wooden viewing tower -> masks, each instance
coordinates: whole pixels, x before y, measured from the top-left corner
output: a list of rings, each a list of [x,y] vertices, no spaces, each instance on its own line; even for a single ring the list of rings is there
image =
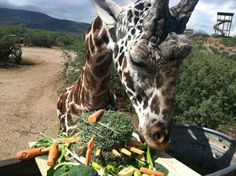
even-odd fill
[[[215,34],[218,35],[225,36],[229,37],[230,36],[230,32],[232,24],[234,13],[218,12],[217,15],[217,23],[218,24],[214,25]]]

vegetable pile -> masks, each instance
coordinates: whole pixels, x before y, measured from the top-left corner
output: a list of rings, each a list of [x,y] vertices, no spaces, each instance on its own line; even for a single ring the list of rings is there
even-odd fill
[[[47,174],[49,176],[60,176],[58,175],[73,176],[77,175],[80,176],[133,176],[149,175],[160,176],[168,175],[168,170],[161,165],[154,162],[153,158],[156,158],[155,152],[151,151],[148,145],[141,143],[132,137],[133,129],[132,122],[123,113],[110,111],[100,110],[94,113],[86,113],[79,117],[73,136],[66,136],[60,133],[57,139],[53,139],[42,134],[42,138],[34,144],[33,149],[17,152],[17,159],[26,159],[30,157],[34,157],[38,155],[48,153],[48,159],[47,163],[50,168]]]

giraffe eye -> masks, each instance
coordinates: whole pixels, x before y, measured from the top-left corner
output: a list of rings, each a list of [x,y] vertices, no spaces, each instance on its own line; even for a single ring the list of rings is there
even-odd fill
[[[145,68],[146,66],[146,62],[145,64],[144,60],[140,59],[141,60],[133,59],[131,56],[131,59],[130,59],[133,65],[140,68]]]

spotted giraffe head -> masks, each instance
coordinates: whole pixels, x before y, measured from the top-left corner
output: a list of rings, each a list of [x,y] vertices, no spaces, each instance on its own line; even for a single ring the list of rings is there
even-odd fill
[[[191,48],[191,44],[187,38],[183,35],[179,35],[180,32],[174,24],[176,19],[171,15],[176,11],[170,12],[168,5],[168,0],[141,0],[132,5],[125,7],[121,7],[110,0],[92,0],[100,17],[109,29],[111,38],[109,45],[113,51],[113,57],[115,66],[119,74],[121,80],[139,118],[139,128],[144,138],[149,145],[154,148],[164,148],[169,140],[170,131],[172,122],[171,116],[173,104],[176,92],[176,80],[178,72],[182,59],[186,57],[190,52]]]

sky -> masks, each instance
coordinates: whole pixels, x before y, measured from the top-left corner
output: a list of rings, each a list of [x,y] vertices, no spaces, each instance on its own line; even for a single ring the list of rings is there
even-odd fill
[[[90,0],[0,0],[0,7],[29,10],[41,12],[53,17],[75,21],[80,22],[85,22],[90,23],[96,15],[96,12]],[[235,14],[231,31],[231,36],[236,35],[236,0],[199,0],[199,1],[188,23],[187,27],[195,30],[196,31],[204,31],[210,34],[214,33],[213,27],[216,22],[217,12],[230,12]],[[113,0],[122,6],[136,0]],[[170,7],[175,5],[181,0],[170,0]]]

